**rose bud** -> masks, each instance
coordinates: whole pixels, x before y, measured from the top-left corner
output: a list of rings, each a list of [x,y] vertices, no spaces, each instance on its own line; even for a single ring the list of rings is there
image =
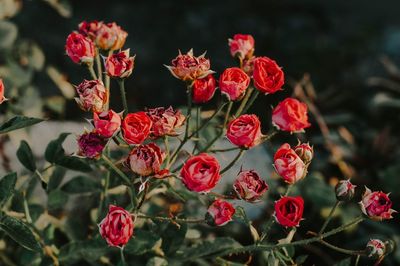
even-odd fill
[[[313,147],[310,146],[309,143],[305,143],[301,144],[299,143],[294,149],[296,153],[302,160],[305,164],[309,164],[311,161],[313,157]]]
[[[380,221],[393,218],[391,214],[397,212],[391,208],[392,206],[392,202],[389,198],[389,194],[384,193],[380,191],[373,192],[366,187],[366,189],[359,204],[363,213],[368,216],[373,220]]]
[[[236,145],[243,148],[250,148],[258,145],[261,141],[262,134],[261,133],[261,124],[258,117],[254,114],[248,115],[250,114],[244,114],[233,120],[228,124],[226,136],[232,144]]]
[[[228,222],[232,221],[232,217],[235,213],[235,209],[232,204],[226,201],[219,199],[217,199],[210,205],[206,214],[206,220],[209,225],[218,226],[222,226],[228,223]]]
[[[368,256],[369,257],[377,259],[383,256],[386,252],[386,246],[384,242],[378,239],[372,239],[367,243],[366,248],[366,252]]]
[[[285,143],[277,150],[274,156],[274,167],[279,175],[283,178],[285,182],[289,184],[293,184],[305,177],[307,172],[307,168],[305,164],[301,159],[291,147],[288,143]]]
[[[89,38],[93,41],[94,41],[97,35],[97,33],[103,22],[95,20],[90,22],[84,21],[82,22],[78,25],[79,29],[79,33]]]
[[[202,103],[208,102],[213,97],[216,90],[216,81],[213,75],[209,73],[209,75],[201,79],[197,79],[193,82],[192,89],[192,101],[197,104]]]
[[[271,94],[283,89],[281,88],[284,84],[284,73],[281,69],[276,63],[275,61],[267,57],[258,57],[254,60],[253,67],[253,74],[254,86],[261,92],[265,94]]]
[[[141,111],[142,112],[131,113],[127,114],[122,123],[122,127],[123,137],[128,144],[133,144],[135,145],[140,144],[149,137],[151,128],[152,127],[152,123],[151,119],[147,116],[145,112]]]
[[[238,197],[246,201],[250,202],[254,202],[259,201],[263,194],[268,190],[268,186],[266,182],[259,177],[258,173],[253,170],[249,170],[245,171],[240,171],[233,185],[233,187]]]
[[[279,130],[291,132],[303,132],[305,127],[306,129],[312,125],[308,122],[307,111],[307,105],[293,98],[287,98],[281,102],[273,109],[272,118],[273,125],[277,127]]]
[[[5,87],[2,79],[0,77],[0,104],[4,103],[3,102],[8,100],[4,95]]]
[[[99,227],[100,233],[102,237],[106,240],[109,246],[119,247],[122,248],[126,244],[127,244],[131,237],[133,233],[134,225],[131,214],[123,208],[116,206],[110,204],[108,213],[106,217],[100,222]]]
[[[185,116],[178,110],[174,110],[171,106],[167,108],[162,107],[147,109],[146,113],[152,121],[152,127],[151,132],[152,136],[156,138],[167,135],[170,136],[176,136],[177,134],[175,130],[176,129],[182,126],[185,120]]]
[[[253,37],[251,36],[253,35],[239,34],[234,34],[233,39],[229,39],[228,42],[230,49],[231,55],[234,57],[238,57],[241,59],[247,58],[251,58],[254,52],[254,46],[255,42]]]
[[[74,32],[72,32],[67,38],[65,47],[67,55],[70,57],[73,62],[81,64],[86,64],[88,65],[93,64],[94,57],[96,56],[96,52],[94,44],[91,40],[81,34]]]
[[[102,23],[99,28],[96,35],[96,43],[99,47],[100,48],[104,50],[118,50],[122,48],[125,43],[128,34],[119,26],[114,22],[112,23]]]
[[[184,184],[189,190],[197,192],[202,192],[206,193],[213,189],[217,184],[221,177],[220,174],[220,166],[216,158],[212,156],[205,153],[200,154],[195,156],[190,157],[184,164],[181,170],[180,175]]]
[[[221,75],[219,81],[219,87],[222,93],[228,97],[229,101],[233,101],[240,100],[244,95],[248,87],[250,82],[250,78],[244,71],[236,67],[231,68],[227,68]]]
[[[99,158],[107,143],[107,139],[106,139],[101,135],[96,132],[86,132],[79,136],[78,137],[77,141],[79,149],[78,154],[79,156],[83,156],[89,158]]]
[[[287,227],[291,227],[298,226],[302,218],[304,207],[304,202],[303,198],[299,196],[297,197],[287,197],[283,197],[275,202],[275,213],[274,215],[277,222],[281,225]]]
[[[184,81],[192,81],[196,79],[200,79],[205,77],[210,74],[214,73],[210,68],[210,60],[205,57],[205,53],[196,58],[193,54],[193,50],[192,49],[185,54],[182,54],[179,50],[179,55],[171,61],[171,66],[166,66],[173,76]]]
[[[140,145],[132,149],[126,161],[126,165],[135,173],[141,176],[148,176],[159,173],[162,164],[164,159],[165,155],[158,146],[154,143],[150,143],[145,145]]]
[[[93,117],[94,126],[95,128],[97,133],[107,138],[109,138],[113,136],[120,128],[121,124],[121,116],[112,110],[108,110],[110,111],[102,112],[95,112],[93,113],[94,119]]]
[[[335,192],[337,200],[342,201],[350,201],[354,196],[355,192],[355,188],[356,186],[351,183],[350,180],[340,180],[337,184],[335,188]]]
[[[74,98],[82,110],[87,111],[98,112],[102,112],[105,108],[107,104],[108,100],[108,95],[109,91],[104,86],[103,82],[99,80],[85,80],[75,88],[79,96],[79,97]]]
[[[129,49],[128,49],[118,53],[108,56],[105,62],[105,68],[107,72],[107,75],[114,78],[119,78],[121,79],[126,78],[132,74],[134,63],[135,56],[131,57],[129,57]]]

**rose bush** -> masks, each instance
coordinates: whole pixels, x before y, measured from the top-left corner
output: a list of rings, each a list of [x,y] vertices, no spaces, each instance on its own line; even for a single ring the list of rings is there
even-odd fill
[[[118,24],[98,21],[80,23],[78,29],[66,38],[66,52],[72,61],[87,68],[90,80],[84,79],[76,88],[78,106],[93,119],[76,139],[77,149],[74,154],[68,154],[62,145],[70,133],[64,133],[50,142],[45,151],[46,165],[37,164],[27,141],[22,141],[16,155],[29,174],[17,178],[17,173],[11,172],[0,180],[0,229],[3,235],[0,250],[3,259],[3,249],[26,249],[23,265],[132,265],[138,262],[149,265],[190,265],[198,263],[204,265],[252,263],[252,259],[266,265],[301,265],[305,260],[294,251],[295,247],[319,244],[330,250],[352,256],[358,261],[360,256],[374,258],[379,264],[393,249],[393,242],[374,239],[364,244],[363,250],[351,250],[331,244],[328,238],[360,223],[366,219],[380,222],[391,219],[396,212],[388,193],[366,189],[357,205],[352,200],[360,186],[352,185],[356,180],[338,180],[335,189],[321,191],[315,186],[323,181],[308,173],[315,157],[313,146],[305,142],[300,142],[292,148],[289,143],[275,143],[270,141],[276,135],[292,137],[285,132],[295,133],[300,140],[307,139],[303,132],[311,126],[306,102],[290,97],[276,103],[270,118],[261,120],[250,108],[261,92],[264,99],[283,90],[285,76],[281,68],[273,59],[255,55],[255,41],[251,35],[238,34],[228,41],[231,56],[239,58],[239,66],[223,69],[217,85],[211,69],[211,62],[204,54],[196,57],[191,49],[187,54],[179,53],[167,68],[174,77],[182,81],[188,95],[188,104],[182,111],[169,107],[147,108],[143,110],[129,110],[129,98],[135,91],[125,89],[125,79],[131,77],[134,70],[134,57],[129,57],[129,49],[122,50],[128,34]],[[274,149],[273,164],[276,172],[261,172],[247,168],[248,160],[239,161],[250,149],[266,141]],[[307,223],[309,211],[320,203],[312,197],[303,199],[302,194],[321,195],[335,199],[321,227],[310,228],[316,224]],[[37,118],[17,116],[1,125],[0,135],[43,121]],[[335,212],[343,204],[343,212],[359,213],[356,217],[342,224],[335,220]],[[203,112],[200,107],[214,96],[217,86],[221,92],[217,108]],[[122,105],[110,110],[110,97],[115,95],[114,82],[118,84]],[[30,197],[32,189],[42,189],[46,197],[44,206]],[[8,90],[0,78],[0,103],[9,105],[4,95]],[[87,173],[63,180],[66,169]],[[259,218],[245,209],[248,204],[259,210]],[[224,136],[232,147],[218,148]],[[237,231],[249,232],[247,240],[239,239]],[[70,209],[68,202],[74,200],[83,207]],[[271,124],[278,129],[262,135],[262,128],[270,128]],[[233,181],[224,191],[223,185],[230,175]],[[240,166],[239,174],[231,172],[233,166]],[[268,160],[266,155],[262,160],[267,164]],[[218,230],[213,226],[226,226]]]

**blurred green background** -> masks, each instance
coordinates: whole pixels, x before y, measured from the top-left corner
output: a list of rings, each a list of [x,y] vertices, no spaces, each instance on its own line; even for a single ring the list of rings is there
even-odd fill
[[[378,1],[320,1],[316,0],[298,1],[188,1],[128,1],[22,1],[22,6],[18,13],[9,19],[19,29],[15,44],[0,51],[0,73],[11,87],[19,87],[15,95],[30,96],[25,101],[16,97],[12,100],[23,110],[35,99],[46,99],[39,104],[42,115],[61,120],[82,120],[82,112],[68,94],[68,85],[63,96],[54,80],[62,80],[64,76],[71,84],[80,84],[83,72],[89,78],[87,71],[75,65],[65,55],[64,48],[66,36],[83,20],[103,20],[107,22],[115,21],[129,33],[126,45],[137,58],[133,76],[126,81],[128,100],[131,110],[164,105],[181,106],[185,101],[185,91],[180,82],[172,77],[162,64],[169,64],[179,49],[185,52],[193,47],[196,55],[206,50],[214,71],[220,73],[225,68],[237,64],[228,52],[227,39],[236,33],[252,34],[256,41],[256,55],[264,55],[273,58],[284,68],[287,82],[285,92],[258,99],[252,110],[262,118],[265,132],[269,130],[270,107],[293,92],[292,83],[302,78],[305,73],[309,74],[316,93],[314,102],[330,129],[329,139],[340,149],[343,159],[352,170],[352,176],[355,183],[393,192],[394,209],[400,209],[400,148],[400,72],[396,69],[400,62],[400,2],[395,0]],[[320,186],[329,187],[344,176],[332,158],[314,116],[310,116],[314,126],[307,132],[307,139],[314,144],[317,156],[312,165],[312,172],[326,181],[319,185],[312,178],[302,186],[310,202],[318,202],[322,205],[308,211],[306,225],[319,224],[321,219],[316,211],[330,204],[329,200],[324,201]],[[400,238],[398,217],[388,223],[368,223],[356,233],[336,239],[349,247],[360,246],[369,236],[392,237],[398,242]],[[321,250],[306,250],[314,256],[314,261],[318,262],[318,257],[325,257],[327,263],[340,257],[331,258]],[[385,261],[386,265],[400,265],[400,250]],[[37,67],[42,57],[32,50],[32,43],[36,43],[45,57],[44,67]],[[118,91],[113,91],[111,107],[121,110]],[[283,135],[274,141],[274,147],[286,140],[293,142],[293,136]],[[30,65],[23,62],[24,54],[35,54]],[[55,79],[48,67],[53,65],[62,75]],[[0,112],[5,112],[5,106],[0,106]],[[16,70],[15,79],[9,78]],[[30,75],[24,83],[20,80]],[[12,62],[23,66],[19,69]]]

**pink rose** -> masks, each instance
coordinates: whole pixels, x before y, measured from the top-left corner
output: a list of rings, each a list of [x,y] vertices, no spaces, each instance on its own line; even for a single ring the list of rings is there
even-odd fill
[[[246,201],[253,202],[259,201],[263,194],[268,190],[268,186],[266,182],[260,178],[257,172],[253,170],[248,170],[246,171],[240,171],[233,185],[235,191],[238,197]]]
[[[230,49],[231,54],[234,58],[236,56],[242,59],[247,58],[251,58],[254,52],[254,46],[255,42],[253,37],[251,36],[253,35],[239,34],[234,34],[233,39],[229,39],[228,42]]]
[[[250,83],[250,78],[244,71],[236,67],[231,68],[227,68],[221,75],[219,81],[219,87],[222,93],[226,95],[230,101],[234,101],[239,100],[243,97]]]
[[[257,116],[253,114],[252,115],[244,114],[233,120],[228,124],[226,136],[232,144],[245,148],[250,148],[259,144],[261,141],[262,134],[261,133],[261,124]]]
[[[184,184],[189,190],[197,192],[208,192],[214,188],[217,184],[220,178],[220,166],[216,158],[212,156],[205,153],[200,154],[195,156],[190,157],[184,164],[181,170],[180,175]]]
[[[232,217],[235,213],[235,209],[232,204],[226,201],[220,200],[222,199],[216,199],[209,207],[206,215],[206,219],[210,225],[222,226],[226,224],[231,221],[232,221]]]
[[[127,244],[131,237],[133,233],[134,223],[131,216],[129,212],[122,208],[110,204],[109,209],[107,216],[103,219],[99,225],[100,233],[103,238],[107,241],[108,245],[118,247],[122,247]]]
[[[293,184],[305,177],[307,170],[305,163],[301,159],[291,147],[288,143],[285,143],[277,150],[274,156],[274,166],[278,174],[283,178],[285,182],[289,184]]]
[[[96,132],[105,137],[108,138],[112,137],[120,128],[121,124],[121,116],[112,110],[108,110],[110,111],[100,112],[95,112],[93,113],[94,119],[93,117],[94,126],[96,130]]]
[[[126,164],[133,172],[141,176],[149,176],[155,174],[159,174],[165,155],[158,146],[154,143],[150,143],[145,145],[140,145],[132,149],[127,159]]]
[[[392,201],[389,199],[389,195],[383,192],[379,191],[372,192],[371,190],[366,187],[366,190],[363,195],[360,204],[361,209],[364,214],[368,216],[373,220],[380,221],[393,218],[392,214],[397,212],[395,210],[391,209],[392,205]]]
[[[85,80],[75,88],[80,98],[74,98],[82,110],[87,111],[98,112],[102,112],[105,108],[107,104],[108,100],[108,95],[109,91],[104,86],[103,82],[99,80]]]

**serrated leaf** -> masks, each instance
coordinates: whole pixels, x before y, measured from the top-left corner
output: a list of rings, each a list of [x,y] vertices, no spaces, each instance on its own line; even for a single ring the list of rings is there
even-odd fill
[[[28,127],[41,122],[45,120],[42,120],[44,119],[21,116],[15,116],[0,126],[0,134],[2,134],[15,130],[23,128]]]
[[[136,229],[134,235],[132,238],[127,244],[124,249],[124,250],[127,254],[136,255],[142,255],[152,250],[152,249],[157,243],[160,239],[161,238],[157,235],[151,232],[139,229]]]
[[[111,250],[103,239],[92,239],[88,240],[72,242],[68,244],[61,247],[60,252],[58,256],[59,261],[63,264],[66,263],[70,264],[75,263],[81,260],[86,260],[92,262],[96,261],[102,256],[106,255],[108,251]]]
[[[11,196],[13,193],[17,178],[17,174],[14,172],[12,173],[10,173],[3,177],[0,181],[0,207],[2,207],[7,201]]]
[[[60,158],[58,158],[55,162],[55,163],[66,168],[73,170],[84,172],[88,172],[92,171],[92,170],[87,161],[84,159],[78,157],[72,156],[64,156]]]
[[[101,184],[90,178],[85,176],[76,176],[62,186],[61,189],[63,191],[71,194],[80,193],[86,193],[91,192],[100,191],[102,188]]]
[[[53,163],[59,158],[63,157],[65,152],[62,146],[62,144],[70,133],[61,133],[57,139],[50,141],[46,148],[45,154],[45,158],[48,162]]]
[[[18,159],[24,167],[33,172],[37,169],[36,166],[34,156],[30,147],[28,143],[24,140],[23,139],[20,143],[20,145],[16,153]]]
[[[41,247],[38,242],[35,238],[32,232],[26,224],[15,218],[5,215],[0,218],[0,229],[2,230],[21,246],[32,251],[39,252],[41,251]]]
[[[48,196],[48,200],[47,205],[50,210],[58,209],[64,207],[68,200],[68,194],[62,191],[57,189],[50,192]]]

